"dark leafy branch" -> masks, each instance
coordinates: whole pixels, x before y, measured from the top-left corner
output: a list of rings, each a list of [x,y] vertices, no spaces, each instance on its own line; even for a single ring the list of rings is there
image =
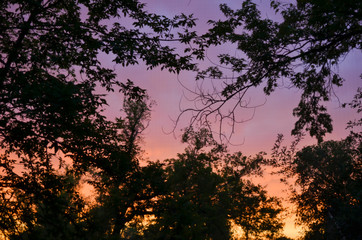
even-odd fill
[[[332,131],[332,121],[324,103],[329,101],[334,88],[342,85],[343,79],[333,71],[341,59],[353,49],[361,49],[361,3],[354,1],[331,1],[327,3],[308,1],[299,1],[295,4],[282,4],[276,1],[271,1],[271,8],[282,17],[281,22],[263,18],[255,3],[251,1],[244,1],[241,9],[233,10],[225,4],[219,7],[224,14],[227,20],[212,21],[208,22],[212,25],[208,33],[193,41],[195,45],[202,49],[228,43],[235,44],[237,50],[242,57],[237,57],[226,54],[219,54],[219,64],[198,72],[197,79],[229,79],[229,81],[218,85],[216,90],[211,94],[206,93],[202,88],[193,93],[201,99],[206,99],[193,109],[185,109],[185,112],[194,111],[198,123],[207,125],[215,115],[219,119],[228,118],[240,101],[236,98],[236,104],[228,105],[221,102],[232,102],[234,97],[243,99],[247,89],[263,86],[266,96],[285,83],[280,83],[280,79],[287,79],[292,87],[300,89],[302,93],[298,107],[294,109],[293,113],[298,119],[291,134],[298,134],[305,130],[322,142],[324,134]],[[233,76],[228,78],[227,74]],[[219,111],[223,108],[227,110]]]

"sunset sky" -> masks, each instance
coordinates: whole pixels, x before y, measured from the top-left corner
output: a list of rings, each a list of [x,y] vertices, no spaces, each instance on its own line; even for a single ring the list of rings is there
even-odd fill
[[[194,104],[186,99],[189,93],[179,82],[191,89],[195,89],[195,73],[189,72],[181,72],[178,76],[159,69],[147,71],[145,65],[140,65],[124,68],[115,66],[119,81],[125,81],[130,78],[137,85],[147,90],[151,98],[157,103],[153,108],[151,122],[144,135],[144,149],[149,160],[154,160],[175,157],[177,153],[182,152],[185,147],[180,141],[181,130],[188,125],[189,118],[185,115],[177,126],[174,134],[169,134],[174,126],[172,119],[176,119],[181,109]],[[247,155],[252,155],[261,151],[270,152],[278,133],[284,134],[286,139],[286,145],[292,138],[290,134],[296,120],[292,115],[292,109],[298,105],[300,93],[297,89],[289,89],[285,86],[279,88],[268,97],[264,95],[261,88],[252,90],[247,97],[252,105],[263,105],[253,110],[238,110],[240,118],[248,121],[236,125],[236,130],[231,140],[230,151],[240,151]],[[341,103],[350,102],[358,87],[362,87],[360,76],[361,72],[362,55],[360,51],[353,51],[342,59],[338,68],[333,70],[346,79],[344,86],[334,90],[335,94],[328,106],[328,111],[332,114],[334,130],[332,134],[328,134],[326,139],[340,140],[349,133],[345,129],[346,123],[351,119],[356,118],[356,114],[351,110],[341,108]],[[189,14],[193,13],[198,20],[196,29],[201,33],[205,32],[208,26],[206,23],[208,19],[216,20],[222,17],[218,6],[222,3],[227,3],[234,9],[239,7],[242,1],[197,0],[144,0],[149,11],[165,15],[169,17],[182,13]],[[109,107],[106,111],[107,116],[112,119],[119,116],[123,97],[116,93],[107,97]],[[233,46],[223,46],[208,51],[209,60],[207,59],[199,65],[206,67],[213,64],[209,61],[217,62],[216,55],[223,52],[239,54]],[[267,185],[271,195],[280,194],[282,188],[277,177],[267,177],[262,180],[263,185]],[[257,0],[264,17],[276,18],[269,8],[269,1]],[[285,234],[295,237],[297,233],[292,223],[288,223]],[[300,146],[316,143],[316,140],[306,137]],[[110,66],[114,65],[107,56],[103,58],[105,64]]]
[[[111,58],[104,56],[103,61],[106,65],[115,67],[118,76],[118,80],[125,81],[130,78],[135,84],[147,90],[150,96],[157,104],[153,107],[151,123],[145,134],[145,148],[150,159],[162,159],[166,157],[174,156],[185,148],[179,143],[180,130],[187,126],[189,120],[188,116],[183,117],[174,134],[168,134],[174,127],[173,120],[180,114],[180,110],[194,104],[185,98],[191,96],[182,85],[186,86],[190,89],[194,89],[196,85],[195,80],[195,73],[189,72],[182,72],[178,75],[162,71],[158,68],[146,71],[146,67],[142,64],[125,68],[120,67],[111,62]],[[230,146],[231,151],[241,151],[247,154],[270,150],[278,133],[282,133],[288,138],[296,120],[292,115],[292,109],[298,105],[300,93],[297,89],[289,89],[285,86],[279,88],[269,96],[264,95],[261,88],[252,90],[247,97],[251,105],[263,105],[253,110],[239,110],[240,119],[251,120],[236,125],[236,130],[230,142],[237,146]],[[346,122],[356,117],[355,111],[341,108],[341,103],[350,102],[358,87],[362,86],[361,78],[360,80],[362,56],[360,51],[353,51],[342,59],[338,68],[333,70],[346,79],[343,87],[335,88],[335,96],[331,97],[331,102],[327,104],[328,110],[332,115],[334,126],[333,133],[327,135],[326,139],[341,139],[349,132],[345,130]],[[243,1],[235,1],[197,0],[172,0],[166,1],[154,0],[145,1],[148,10],[171,17],[178,13],[193,14],[198,20],[196,29],[201,33],[205,32],[208,26],[207,19],[221,19],[222,15],[218,6],[222,3],[227,3],[234,8],[238,7]],[[119,116],[122,103],[122,96],[117,93],[107,96],[109,107],[106,111],[107,116],[111,119]],[[216,54],[225,52],[238,54],[234,46],[222,46],[215,49],[209,50],[207,54],[209,58],[199,64],[200,68],[212,65],[210,61],[217,62]],[[257,0],[264,17],[273,16],[273,12],[269,9],[269,1]],[[306,138],[304,144],[316,143],[315,139]],[[287,83],[287,78],[282,80]],[[208,85],[207,80],[203,84]]]
[[[357,227],[360,223],[360,166],[359,137],[351,134],[346,124],[357,125],[362,116],[348,106],[362,87],[361,17],[359,1],[335,1],[277,0],[286,20],[271,8],[271,0],[122,0],[65,1],[51,0],[29,1],[0,0],[0,193],[0,239],[101,239],[246,238],[308,239],[322,237],[359,238],[362,230]],[[308,129],[294,151],[287,151],[296,138],[290,132],[302,131]],[[216,140],[227,148],[211,148],[209,131],[197,131],[207,126]],[[341,142],[322,142],[321,135],[330,129],[330,119],[323,113],[325,106],[332,119],[333,131],[322,139]],[[128,80],[147,92],[148,97],[141,99],[142,92],[127,84]],[[280,134],[284,136],[281,147],[271,153]],[[191,126],[188,137],[189,145],[181,142],[183,133]],[[318,136],[319,146],[303,148],[318,143],[317,139],[309,136],[309,131]],[[305,227],[296,225],[296,211]],[[233,12],[223,5],[225,17],[220,9],[221,3],[238,12]],[[354,132],[362,133],[362,126],[355,126]],[[344,81],[341,87],[331,86],[340,83],[339,75]],[[151,115],[144,103],[151,103]],[[192,24],[189,15],[193,15],[197,25]],[[256,11],[251,1],[256,4],[261,16]]]

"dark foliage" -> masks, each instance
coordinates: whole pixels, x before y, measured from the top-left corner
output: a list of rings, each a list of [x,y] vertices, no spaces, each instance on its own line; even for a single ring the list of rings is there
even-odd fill
[[[286,21],[277,23],[261,19],[255,5],[245,0],[242,10],[234,11],[222,4],[222,10],[228,19],[224,22],[214,22],[210,32],[200,38],[190,30],[195,24],[193,17],[182,15],[169,18],[144,11],[144,5],[136,0],[111,0],[77,1],[65,0],[27,1],[5,0],[0,2],[0,232],[7,239],[225,239],[231,238],[231,224],[241,226],[245,238],[280,238],[282,208],[278,199],[269,197],[263,188],[247,180],[251,175],[260,175],[264,160],[262,154],[253,158],[244,156],[240,153],[228,154],[223,146],[217,144],[206,129],[196,132],[189,128],[182,139],[190,145],[175,159],[140,166],[141,152],[140,146],[141,136],[148,124],[152,103],[144,90],[129,81],[121,83],[116,77],[115,71],[104,66],[100,61],[100,55],[108,55],[117,65],[128,66],[143,61],[149,69],[159,67],[178,74],[181,70],[196,70],[191,58],[204,59],[204,48],[230,41],[238,44],[239,49],[247,53],[249,69],[244,73],[245,61],[225,55],[220,56],[222,64],[230,65],[241,75],[220,94],[223,98],[210,105],[228,100],[251,87],[266,83],[265,91],[268,95],[275,89],[278,76],[288,77],[294,85],[304,91],[295,113],[300,118],[296,125],[295,134],[306,128],[320,140],[332,128],[329,116],[320,102],[329,100],[329,85],[341,85],[342,80],[330,70],[339,58],[354,48],[360,48],[360,2],[348,1],[341,7],[337,1],[320,9],[318,4],[304,1],[287,7],[282,13]],[[354,227],[360,220],[360,191],[360,145],[356,145],[359,134],[354,132],[348,140],[309,147],[299,152],[289,166],[290,174],[296,176],[305,194],[295,195],[295,200],[300,208],[300,218],[311,220],[310,237],[323,233],[353,239],[359,232]],[[123,116],[112,122],[101,114],[106,102],[103,95],[96,94],[96,87],[110,91],[120,90],[124,95]],[[188,44],[194,40],[199,48],[185,48],[184,56],[166,44],[171,40]],[[93,201],[86,200],[80,192],[84,182],[94,189]],[[218,77],[222,74],[216,67],[199,73],[199,79],[211,74]],[[318,195],[320,201],[310,198],[307,187],[314,186],[314,182],[324,184],[310,192]],[[241,34],[233,33],[238,26],[243,26],[250,32]],[[301,72],[294,65],[300,63],[306,66]],[[349,126],[358,126],[360,122],[354,121]],[[130,23],[131,27],[123,26],[122,21]],[[179,31],[176,39],[171,30]],[[277,11],[282,6],[272,3]],[[332,230],[328,228],[332,223],[337,227]],[[321,207],[316,210],[309,203]],[[313,170],[304,176],[306,169]],[[335,165],[343,170],[336,171]],[[323,26],[324,31],[316,31]]]
[[[301,94],[298,106],[294,110],[292,114],[298,118],[291,134],[297,135],[306,130],[311,136],[317,138],[320,143],[327,132],[331,132],[333,128],[331,118],[327,111],[325,103],[330,100],[334,87],[341,86],[344,80],[334,70],[345,56],[354,49],[361,49],[362,21],[362,1],[348,0],[306,1],[299,0],[295,3],[284,3],[277,1],[270,1],[271,7],[281,19],[276,21],[263,17],[256,3],[250,0],[245,0],[240,9],[234,10],[224,4],[219,7],[227,20],[209,21],[212,26],[206,34],[194,40],[195,48],[202,49],[225,44],[232,44],[236,46],[238,55],[222,53],[218,55],[218,62],[214,61],[216,65],[199,71],[196,79],[215,79],[220,81],[213,81],[214,85],[212,89],[196,88],[196,108],[183,110],[192,113],[191,123],[199,122],[204,125],[210,126],[214,119],[221,121],[220,126],[231,122],[234,124],[243,120],[236,110],[240,108],[253,108],[245,97],[250,88],[263,87],[265,94],[269,95],[278,87],[292,87],[300,90]],[[220,128],[220,134],[224,132]]]
[[[244,156],[240,153],[230,154],[225,154],[225,148],[217,144],[212,138],[211,134],[205,129],[198,132],[188,129],[183,138],[189,145],[182,154],[178,154],[178,158],[167,160],[165,167],[165,180],[164,184],[165,194],[158,196],[152,211],[155,217],[145,232],[146,239],[231,239],[231,226],[238,226],[244,231],[238,236],[247,239],[273,239],[279,235],[283,226],[280,215],[282,209],[278,199],[269,197],[261,186],[253,184],[248,180],[248,176],[261,174],[262,155],[258,155],[254,158]]]
[[[304,239],[360,239],[362,233],[360,227],[361,217],[362,211],[361,207],[362,171],[361,167],[362,165],[361,139],[351,135],[347,139],[339,141],[329,141],[316,145],[306,147],[294,154],[290,151],[286,151],[286,148],[280,148],[280,138],[277,142],[274,153],[274,157],[278,160],[274,162],[275,166],[281,167],[280,173],[282,173],[284,179],[295,179],[295,187],[291,198],[297,207],[298,223],[307,226],[307,230]]]
[[[75,1],[71,0],[27,1],[4,0],[0,4],[0,140],[1,154],[0,171],[1,207],[1,230],[4,235],[12,238],[49,239],[88,239],[85,234],[89,229],[85,224],[84,202],[78,195],[79,180],[91,169],[103,172],[110,178],[117,176],[110,185],[105,181],[109,188],[119,182],[125,184],[138,166],[133,160],[136,150],[137,140],[147,109],[135,121],[140,121],[135,125],[132,121],[114,123],[107,120],[102,114],[102,108],[107,104],[103,96],[95,93],[96,86],[112,92],[117,88],[132,99],[141,99],[146,94],[142,89],[133,85],[130,81],[122,84],[117,80],[114,70],[103,66],[99,59],[101,54],[107,54],[116,63],[124,66],[136,64],[143,60],[150,69],[159,66],[173,72],[178,72],[182,69],[193,69],[194,65],[190,63],[191,57],[187,55],[181,56],[163,42],[175,40],[169,29],[186,28],[194,26],[194,20],[189,16],[181,15],[171,19],[144,11],[144,5],[136,1]],[[132,24],[130,28],[121,24],[125,19]],[[124,131],[123,135],[118,133],[119,129]]]

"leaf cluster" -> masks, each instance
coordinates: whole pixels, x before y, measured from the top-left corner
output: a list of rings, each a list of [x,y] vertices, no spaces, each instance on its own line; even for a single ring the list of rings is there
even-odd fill
[[[277,87],[297,88],[301,94],[299,104],[292,112],[298,119],[291,134],[297,135],[306,130],[312,137],[316,137],[320,143],[327,132],[333,131],[332,120],[324,104],[330,100],[334,88],[342,85],[344,80],[334,70],[342,59],[353,49],[361,49],[361,3],[357,1],[298,1],[294,4],[271,1],[271,7],[281,20],[274,20],[265,18],[254,1],[248,0],[243,2],[241,8],[234,10],[226,4],[220,5],[220,9],[223,13],[226,19],[216,21],[210,19],[211,28],[198,39],[200,49],[226,44],[231,44],[236,47],[237,55],[224,53],[218,55],[218,62],[212,60],[213,66],[198,72],[197,79],[217,79],[219,83],[213,85],[214,89],[210,91],[201,88],[193,94],[199,95],[201,107],[184,111],[194,113],[198,121],[207,124],[215,116],[219,119],[230,118],[235,123],[238,118],[230,116],[237,108],[249,108],[245,96],[249,89],[257,87],[263,87],[264,93],[269,96]],[[226,107],[229,111],[220,111]]]
[[[289,150],[285,148],[279,148],[281,139],[278,139],[274,153],[274,165],[280,168],[279,174],[283,174],[285,180],[289,180],[293,179],[292,194],[291,199],[297,208],[298,223],[306,227],[306,231],[304,239],[358,239],[362,235],[358,226],[361,220],[361,176],[361,168],[362,164],[361,160],[361,141],[357,134],[352,134],[344,140],[338,141],[327,141],[317,145],[308,146],[299,151]]]

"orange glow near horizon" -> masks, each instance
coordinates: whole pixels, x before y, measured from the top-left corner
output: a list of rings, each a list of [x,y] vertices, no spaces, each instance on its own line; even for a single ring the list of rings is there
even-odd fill
[[[182,153],[186,145],[180,142],[181,129],[187,125],[187,119],[183,119],[178,125],[174,134],[164,134],[170,132],[174,126],[171,119],[176,119],[179,113],[179,105],[193,104],[182,101],[184,91],[178,81],[187,86],[193,86],[194,76],[188,73],[182,73],[178,76],[157,70],[148,72],[141,71],[142,66],[137,66],[130,69],[121,69],[123,79],[129,78],[139,85],[147,90],[149,94],[157,103],[153,110],[150,125],[144,134],[145,140],[144,148],[146,153],[145,158],[153,161],[176,157],[176,153]],[[287,145],[293,140],[290,134],[296,120],[292,115],[293,108],[297,106],[300,93],[294,89],[279,88],[265,100],[265,95],[260,91],[254,90],[249,96],[254,105],[266,103],[257,109],[251,120],[236,126],[235,132],[231,140],[232,145],[228,146],[231,152],[240,151],[245,155],[253,155],[261,151],[270,152],[279,133],[284,134],[286,138],[285,144]],[[360,52],[355,51],[349,54],[341,63],[337,71],[346,79],[344,86],[335,90],[336,96],[332,96],[331,102],[327,105],[333,119],[334,131],[326,136],[326,140],[340,140],[348,135],[345,126],[348,121],[355,118],[356,114],[350,110],[341,108],[341,103],[350,102],[357,88],[361,85],[360,76],[360,64],[362,60]],[[199,20],[201,33],[206,26],[206,19],[216,19],[221,16],[218,6],[223,1],[161,1],[151,0],[146,2],[150,11],[161,13],[167,16],[180,13],[193,13]],[[255,181],[265,186],[270,195],[287,198],[286,187],[279,180],[278,176],[267,175],[263,178]],[[285,236],[295,238],[302,235],[302,228],[295,225],[295,215],[290,213],[293,209],[293,205],[284,200],[282,205],[289,210],[284,229]],[[257,2],[265,14],[271,16],[268,0]],[[299,145],[299,149],[304,146],[318,143],[314,138],[306,137]],[[236,1],[229,4],[236,8],[242,1]],[[245,115],[244,119],[250,119],[250,113],[240,112]],[[216,55],[209,51],[209,56]],[[225,49],[233,51],[235,49]]]
[[[180,115],[180,110],[193,105],[193,102],[187,100],[187,91],[182,85],[195,89],[195,74],[188,72],[182,72],[178,75],[162,71],[158,68],[148,71],[143,64],[123,68],[114,65],[106,55],[101,60],[104,65],[115,68],[119,81],[124,82],[128,79],[132,80],[139,87],[146,89],[151,99],[157,103],[152,110],[150,124],[143,134],[144,141],[142,145],[144,151],[143,160],[148,161],[164,160],[177,157],[177,153],[182,153],[187,145],[181,143],[180,138],[183,130],[189,123],[190,119],[186,116],[182,117],[175,127],[174,120]],[[271,95],[266,97],[262,90],[263,85],[260,89],[252,89],[247,96],[252,105],[260,105],[254,112],[249,110],[240,110],[239,116],[246,121],[236,125],[228,148],[230,152],[241,152],[247,156],[263,152],[270,153],[278,134],[284,134],[286,139],[284,143],[287,147],[293,139],[290,134],[296,120],[292,115],[293,109],[297,106],[300,94],[297,90],[284,87],[277,88]],[[357,114],[349,109],[341,108],[341,103],[350,102],[358,87],[362,86],[360,76],[362,57],[361,52],[351,51],[340,64],[337,72],[346,79],[344,86],[334,90],[335,96],[331,96],[331,101],[326,104],[333,120],[333,133],[327,135],[325,140],[340,140],[346,137],[349,132],[345,129],[347,121],[355,119]],[[207,20],[212,19],[216,20],[223,17],[218,5],[226,1],[218,0],[188,0],[180,1],[158,0],[140,0],[147,3],[146,7],[149,11],[169,17],[182,13],[193,14],[198,20],[197,30],[203,33],[208,28]],[[283,207],[287,209],[287,217],[285,222],[284,233],[287,237],[296,238],[302,235],[303,229],[295,225],[295,215],[293,211],[294,206],[287,201],[288,194],[287,187],[281,183],[279,176],[266,173],[264,177],[253,178],[254,182],[265,187],[269,195],[283,198]],[[109,106],[103,111],[107,118],[113,120],[121,115],[122,95],[116,91],[112,93],[107,93],[106,99]],[[218,50],[226,51],[238,54],[233,47],[224,45],[216,49],[212,49],[207,53],[211,60],[218,54]],[[269,7],[270,1],[257,1],[262,12],[266,16],[274,16]],[[90,202],[94,193],[91,187],[84,184],[79,190]],[[299,150],[304,146],[318,143],[315,139],[306,136],[298,146]],[[229,5],[233,8],[241,7],[242,0],[239,1],[230,1]],[[202,67],[211,65],[211,62],[206,61],[201,63]],[[231,131],[226,125],[225,131]]]

